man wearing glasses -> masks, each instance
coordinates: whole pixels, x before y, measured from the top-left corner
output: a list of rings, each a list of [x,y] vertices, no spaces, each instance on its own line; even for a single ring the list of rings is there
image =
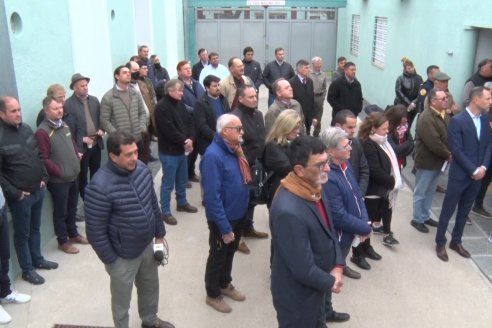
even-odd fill
[[[438,222],[430,218],[430,211],[433,199],[440,174],[445,162],[450,163],[452,157],[448,147],[447,127],[449,120],[449,116],[446,112],[447,104],[448,99],[445,92],[434,88],[429,91],[427,98],[430,108],[423,111],[419,118],[416,129],[415,168],[417,169],[413,197],[413,218],[410,224],[420,232],[425,233],[430,232],[426,225],[436,227]]]
[[[271,291],[279,327],[319,327],[318,321],[321,316],[324,295],[329,292],[340,293],[343,285],[342,274],[345,263],[340,248],[337,235],[334,230],[333,218],[328,201],[322,189],[322,185],[327,182],[330,169],[325,145],[317,138],[309,136],[299,136],[290,144],[289,157],[293,169],[285,179],[283,179],[270,208],[270,221],[273,239],[273,255],[271,279]]]
[[[243,128],[239,118],[230,114],[223,114],[217,121],[217,133],[204,155],[200,165],[207,221],[210,233],[209,240],[210,251],[206,266],[205,281],[207,296],[205,302],[219,312],[228,313],[233,309],[224,301],[223,296],[227,296],[235,301],[244,301],[246,297],[231,285],[232,279],[231,275],[233,258],[239,244],[248,209],[249,197],[248,184],[251,180],[250,168],[241,146],[243,139]]]

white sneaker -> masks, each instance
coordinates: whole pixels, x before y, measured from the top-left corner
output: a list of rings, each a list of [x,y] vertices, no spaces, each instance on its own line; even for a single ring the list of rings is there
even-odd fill
[[[16,304],[26,303],[30,301],[32,297],[26,294],[23,294],[16,291],[12,291],[10,294],[3,298],[0,298],[0,301],[8,303],[18,303]]]
[[[9,324],[7,323],[11,322],[12,318],[4,309],[0,304],[0,324]]]

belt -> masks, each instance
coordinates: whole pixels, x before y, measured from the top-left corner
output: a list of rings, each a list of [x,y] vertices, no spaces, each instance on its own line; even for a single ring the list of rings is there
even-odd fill
[[[320,96],[324,94],[324,92],[320,92],[322,93],[316,93],[313,95],[317,96]]]

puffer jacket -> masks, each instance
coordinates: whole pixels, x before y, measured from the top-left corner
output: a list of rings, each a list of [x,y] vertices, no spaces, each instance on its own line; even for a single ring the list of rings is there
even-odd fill
[[[86,231],[89,242],[102,262],[106,264],[112,263],[119,257],[127,259],[132,259],[138,257],[155,237],[160,238],[164,237],[166,232],[161,217],[161,213],[154,190],[152,175],[148,167],[138,160],[135,170],[130,172],[115,165],[113,161],[109,160],[106,166],[99,170],[86,188],[84,205],[86,217]]]

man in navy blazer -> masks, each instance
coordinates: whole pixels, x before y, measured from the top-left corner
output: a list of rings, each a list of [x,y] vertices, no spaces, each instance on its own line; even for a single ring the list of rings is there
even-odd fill
[[[292,87],[293,93],[293,98],[299,102],[301,106],[304,116],[306,132],[309,136],[311,125],[317,125],[317,120],[315,120],[314,93],[314,86],[313,82],[309,76],[310,70],[310,66],[308,61],[301,59],[296,64],[297,75],[288,80]]]
[[[467,216],[480,189],[481,181],[489,167],[491,155],[491,147],[490,128],[488,115],[481,114],[487,112],[491,104],[491,92],[483,87],[474,87],[470,93],[470,102],[466,109],[451,119],[448,128],[448,143],[452,156],[452,160],[449,173],[448,188],[443,203],[436,235],[436,251],[438,258],[444,261],[448,261],[448,256],[445,249],[446,239],[445,235],[449,221],[458,204],[455,225],[452,232],[452,238],[449,247],[465,258],[469,258],[470,254],[462,245],[461,239],[466,221]]]
[[[340,293],[343,284],[342,277],[344,261],[333,226],[332,218],[327,199],[320,186],[328,180],[329,168],[324,144],[318,139],[310,136],[300,136],[290,144],[289,157],[293,170],[282,182],[270,209],[270,219],[273,243],[273,255],[271,281],[272,298],[280,328],[317,328],[325,293],[329,292]]]

